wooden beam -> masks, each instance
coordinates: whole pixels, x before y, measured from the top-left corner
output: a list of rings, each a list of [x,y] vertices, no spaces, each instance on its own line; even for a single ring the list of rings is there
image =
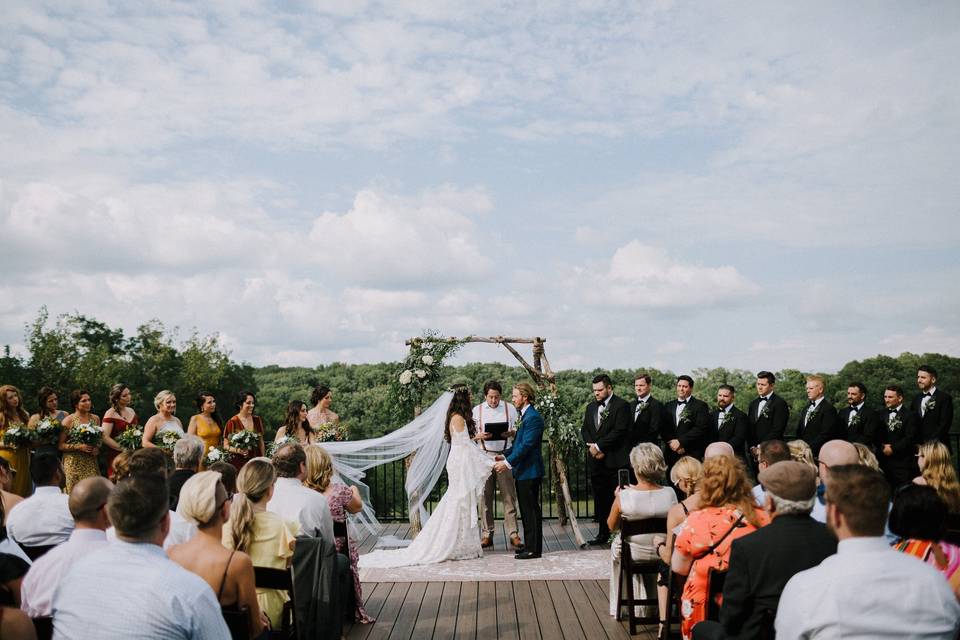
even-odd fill
[[[490,337],[468,336],[464,338],[448,337],[427,338],[419,337],[409,339],[405,341],[405,345],[409,346],[415,343],[432,342],[452,342],[504,344],[506,343],[523,344],[530,344],[543,343],[547,340],[537,337],[531,338],[506,337],[502,336]]]

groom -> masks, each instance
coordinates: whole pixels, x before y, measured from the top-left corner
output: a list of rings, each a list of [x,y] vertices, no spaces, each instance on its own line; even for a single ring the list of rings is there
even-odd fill
[[[512,447],[504,451],[505,458],[497,462],[494,467],[498,473],[511,468],[516,482],[516,490],[522,519],[525,546],[523,551],[518,551],[515,555],[515,559],[527,559],[540,558],[542,553],[542,510],[539,498],[541,482],[544,475],[544,465],[541,454],[542,437],[544,426],[542,417],[532,404],[535,400],[535,391],[530,384],[523,382],[515,385],[512,392],[512,401],[519,414],[519,423]]]

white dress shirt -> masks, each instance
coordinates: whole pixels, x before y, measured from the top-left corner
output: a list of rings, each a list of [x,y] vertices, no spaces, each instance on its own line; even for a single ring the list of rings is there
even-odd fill
[[[680,417],[683,412],[689,404],[690,398],[689,396],[685,401],[678,398],[677,403],[675,407],[675,425],[679,426],[680,422]],[[685,404],[680,404],[680,402],[685,402]]]
[[[928,402],[933,399],[933,395],[936,391],[936,387],[932,386],[929,391],[924,393],[929,395],[924,395],[921,400],[920,407],[920,411],[921,417],[924,417],[925,415]]]
[[[222,615],[220,606],[212,589],[204,580],[168,559],[161,547],[148,543],[130,543],[117,540],[75,562],[56,590],[53,601],[54,639],[86,639],[95,637],[99,640],[202,640],[228,640],[231,636]]]
[[[51,616],[54,592],[59,583],[76,561],[105,546],[108,541],[104,530],[83,528],[74,530],[68,541],[56,547],[37,559],[23,579],[21,590],[21,609],[31,618]]]
[[[852,423],[856,416],[860,415],[865,403],[862,402],[856,405],[851,406],[851,410],[848,415],[848,426]]]
[[[185,519],[176,512],[171,510],[170,512],[170,528],[163,544],[163,549],[168,550],[175,545],[185,543],[194,537],[198,531],[196,524]],[[117,540],[116,532],[113,526],[106,530],[107,540],[110,542]]]
[[[302,535],[321,538],[330,541],[334,541],[333,526],[333,521],[326,498],[320,493],[302,485],[301,481],[296,478],[278,478],[274,487],[274,493],[267,505],[267,510],[280,516],[285,520],[299,522],[301,526]]]
[[[818,408],[820,403],[824,400],[824,396],[821,396],[819,399],[813,400],[806,410],[805,414],[804,423],[806,425],[810,418],[816,411]]]
[[[794,575],[786,585],[782,593],[775,623],[777,640],[824,638],[864,639],[895,638],[954,639],[960,617],[960,605],[944,576],[921,560],[893,550],[883,537],[861,537],[840,541],[836,554],[827,558],[818,566]]]
[[[500,401],[497,407],[492,407],[485,401],[473,407],[473,418],[479,432],[485,432],[485,424],[506,422],[509,428],[513,428],[517,419],[517,413],[515,407],[510,403]],[[505,441],[493,440],[482,441],[482,447],[489,452],[501,453],[509,446],[513,439],[509,437]]]
[[[39,546],[58,545],[68,540],[74,528],[74,520],[70,513],[68,503],[69,498],[58,487],[41,486],[36,488],[34,494],[13,507],[7,517],[6,524],[8,535],[21,545],[34,547]]]
[[[719,431],[723,424],[725,418],[727,414],[730,410],[733,405],[727,405],[729,406],[723,409],[718,409],[717,418],[717,422],[716,427],[718,431]]]

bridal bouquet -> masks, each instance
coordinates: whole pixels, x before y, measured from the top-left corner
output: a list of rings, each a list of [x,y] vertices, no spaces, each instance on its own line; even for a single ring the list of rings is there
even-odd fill
[[[141,428],[137,426],[130,426],[114,439],[125,451],[133,451],[141,448],[143,432]]]
[[[338,424],[330,423],[324,423],[317,426],[314,431],[317,441],[322,442],[341,441],[347,439],[347,431],[345,427]]]
[[[171,452],[176,444],[183,436],[178,432],[173,430],[165,430],[157,433],[153,439],[153,442],[157,447]]]
[[[58,440],[62,427],[60,422],[56,418],[50,417],[46,417],[36,426],[36,437],[37,441],[47,443],[54,443]]]
[[[9,427],[4,433],[2,440],[3,444],[9,447],[21,448],[22,447],[29,447],[36,440],[36,434],[33,430],[29,429],[22,424],[18,423]]]
[[[101,426],[90,423],[78,424],[72,426],[69,431],[68,438],[68,443],[98,447],[102,444],[103,430]]]
[[[244,431],[239,431],[230,436],[229,441],[230,446],[243,451],[252,451],[258,448],[260,440],[260,435],[252,431],[242,430]]]
[[[208,451],[203,460],[204,467],[208,468],[212,465],[221,462],[230,462],[231,454],[223,450],[216,447],[211,447]]]
[[[287,444],[292,443],[297,443],[298,441],[295,437],[287,436],[283,436],[267,446],[267,450],[266,453],[267,457],[272,457],[278,449]]]

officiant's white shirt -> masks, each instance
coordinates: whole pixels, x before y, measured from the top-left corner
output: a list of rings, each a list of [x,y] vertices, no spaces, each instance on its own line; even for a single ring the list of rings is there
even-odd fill
[[[511,403],[501,400],[496,408],[490,407],[487,402],[483,402],[473,408],[473,418],[479,432],[485,432],[484,425],[490,423],[499,423],[506,422],[512,429],[517,419],[517,410]],[[483,440],[483,446],[487,451],[499,453],[504,451],[513,439],[509,437],[504,441]]]

